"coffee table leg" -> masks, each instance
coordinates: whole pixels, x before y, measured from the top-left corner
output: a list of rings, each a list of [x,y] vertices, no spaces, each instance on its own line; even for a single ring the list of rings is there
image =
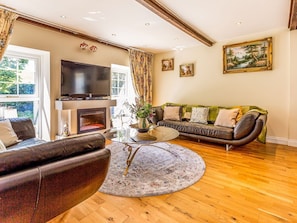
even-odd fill
[[[125,177],[128,173],[129,168],[136,154],[141,147],[143,145],[139,145],[133,153],[133,151],[132,146],[128,145],[128,148],[129,154],[126,161],[126,168],[124,172],[124,175]]]

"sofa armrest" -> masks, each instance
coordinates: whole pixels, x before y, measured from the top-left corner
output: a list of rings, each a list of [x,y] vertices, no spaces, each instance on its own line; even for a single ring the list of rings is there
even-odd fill
[[[255,125],[257,119],[260,115],[261,114],[255,111],[250,111],[246,113],[241,117],[241,118],[236,124],[234,128],[234,139],[240,139],[246,136],[251,132]]]
[[[153,117],[150,118],[150,120],[153,124],[157,124],[159,121],[163,120],[163,114],[164,112],[162,106],[155,106],[151,109],[153,109]]]

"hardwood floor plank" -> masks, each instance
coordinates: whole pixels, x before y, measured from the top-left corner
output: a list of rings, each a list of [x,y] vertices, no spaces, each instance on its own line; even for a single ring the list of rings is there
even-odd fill
[[[188,148],[198,153],[204,160],[206,164],[206,170],[203,177],[193,185],[183,190],[166,195],[138,198],[128,198],[108,195],[99,192],[75,207],[48,222],[51,223],[99,223],[103,222],[114,223],[138,223],[142,222],[155,223],[195,223],[199,222],[228,223],[249,223],[253,222],[266,223],[276,223],[280,222],[293,223],[297,221],[297,148],[281,145],[253,142],[245,146],[235,148],[227,152],[222,145],[200,143],[182,138],[170,141]]]

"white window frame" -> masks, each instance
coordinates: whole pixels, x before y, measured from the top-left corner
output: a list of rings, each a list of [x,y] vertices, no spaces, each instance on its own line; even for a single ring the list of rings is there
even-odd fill
[[[45,140],[50,140],[50,79],[50,52],[46,51],[29,48],[12,45],[9,45],[6,51],[4,56],[10,56],[20,58],[27,58],[36,59],[36,71],[38,75],[36,75],[37,80],[36,81],[36,89],[38,92],[35,96],[29,95],[17,95],[14,97],[11,95],[1,95],[0,102],[15,102],[28,101],[29,98],[31,101],[35,100],[39,100],[39,107],[38,128],[39,137]]]
[[[130,68],[127,66],[125,66],[113,64],[111,66],[111,73],[116,72],[121,73],[125,73],[126,75],[125,82],[126,88],[125,95],[121,95],[120,97],[111,95],[111,99],[113,99],[117,100],[117,106],[112,109],[115,111],[115,116],[129,116],[130,118],[130,114],[127,114],[126,113],[128,113],[127,108],[125,108],[124,103],[126,104],[127,103],[131,104],[135,103],[135,92],[134,87],[132,82],[132,78],[130,72]],[[121,119],[123,117],[112,117],[115,118],[119,118]],[[111,90],[112,88],[112,80],[111,82]],[[126,114],[124,114],[121,112],[123,112]]]

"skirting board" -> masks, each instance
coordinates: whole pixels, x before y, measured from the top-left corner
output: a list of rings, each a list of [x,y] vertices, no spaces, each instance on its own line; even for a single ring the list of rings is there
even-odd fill
[[[277,144],[286,145],[294,147],[297,147],[297,140],[290,139],[279,137],[273,137],[267,136],[266,141],[269,143],[273,143]]]

